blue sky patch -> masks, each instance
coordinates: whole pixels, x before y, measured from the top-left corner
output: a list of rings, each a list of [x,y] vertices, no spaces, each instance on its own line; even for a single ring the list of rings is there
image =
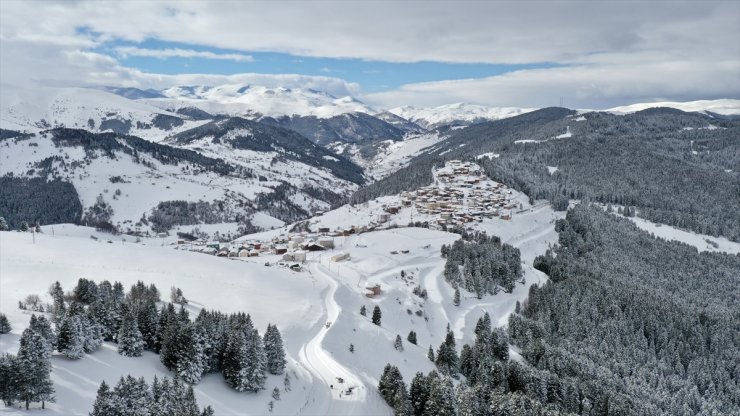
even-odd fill
[[[283,53],[267,52],[249,52],[208,47],[190,44],[167,42],[156,40],[149,40],[139,43],[117,41],[108,43],[95,49],[95,52],[107,54],[119,60],[121,64],[149,73],[174,74],[194,73],[228,75],[241,73],[296,74],[319,76],[330,76],[358,83],[366,93],[379,92],[396,89],[402,85],[411,83],[488,77],[522,69],[549,68],[561,66],[553,63],[546,63],[519,65],[508,65],[477,63],[455,63],[433,62],[398,63],[355,59],[305,57]],[[145,54],[156,55],[158,51],[171,51],[163,54],[169,56],[143,56],[137,52],[125,53],[126,48],[145,50]],[[179,56],[188,54],[181,51],[185,51],[195,56]]]

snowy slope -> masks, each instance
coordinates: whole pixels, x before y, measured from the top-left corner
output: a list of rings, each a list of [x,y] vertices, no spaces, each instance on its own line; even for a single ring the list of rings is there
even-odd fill
[[[508,107],[490,107],[466,103],[456,103],[430,108],[424,108],[409,106],[397,107],[389,110],[389,112],[428,129],[444,125],[467,125],[485,121],[496,120],[513,116],[535,110],[531,109]]]
[[[196,107],[213,114],[223,114],[239,116],[259,115],[272,117],[286,115],[315,116],[321,118],[327,118],[346,113],[359,112],[371,114],[376,112],[365,104],[355,98],[347,96],[338,98],[324,92],[309,89],[291,88],[271,88],[260,86],[234,84],[217,86],[179,86],[166,89],[160,92],[168,98],[149,99],[144,101],[158,107],[176,110],[182,107]]]
[[[227,259],[157,245],[158,239],[145,239],[141,244],[116,239],[114,245],[90,239],[91,229],[66,225],[57,227],[58,233],[50,234],[54,227],[44,227],[44,233],[36,236],[35,246],[29,233],[0,232],[0,311],[9,315],[14,329],[12,335],[0,339],[0,351],[16,352],[18,338],[30,317],[15,307],[17,300],[33,292],[45,296],[49,284],[58,279],[68,289],[80,276],[122,281],[127,288],[138,280],[156,283],[161,289],[176,284],[192,302],[189,306],[192,316],[202,307],[229,312],[240,310],[251,313],[256,325],[262,330],[268,322],[277,324],[284,337],[293,387],[276,405],[277,414],[386,415],[392,412],[377,394],[378,379],[386,362],[397,365],[407,381],[418,371],[428,372],[435,367],[425,356],[429,345],[436,347],[443,341],[448,322],[458,341],[458,348],[472,341],[472,326],[487,311],[496,325],[505,325],[517,302],[523,302],[532,284],[545,282],[546,276],[531,267],[532,260],[558,239],[553,222],[563,214],[554,213],[547,204],[531,206],[516,194],[525,209],[508,221],[496,217],[471,225],[500,237],[521,250],[525,279],[512,292],[479,298],[463,290],[460,307],[452,305],[453,288],[443,280],[444,260],[440,255],[440,245],[453,243],[460,235],[420,228],[394,228],[334,238],[336,249],[310,253],[301,272],[291,272],[284,268],[264,266],[265,261],[275,262],[281,257],[267,254],[254,258]],[[115,353],[113,344],[106,344],[101,350],[74,362],[55,355],[52,374],[59,402],[50,405],[50,414],[85,414],[94,400],[94,389],[100,381],[114,382],[122,374],[148,377],[168,375],[155,354],[146,353],[140,358],[125,358]],[[201,405],[212,405],[218,414],[265,414],[270,389],[282,381],[271,376],[267,390],[256,394],[236,393],[227,387],[219,374],[206,376],[194,390]],[[344,206],[310,220],[311,228],[321,225],[333,228],[374,223],[384,204],[398,203],[398,196],[389,196],[355,206]],[[425,220],[424,215],[406,207],[389,221],[401,225],[413,220]],[[238,240],[268,240],[288,233],[288,226],[242,237]],[[382,311],[382,325],[372,325],[369,317],[358,314],[363,304],[370,312],[376,304]],[[381,284],[382,294],[372,300],[365,296],[367,286]],[[404,338],[404,351],[397,351],[392,344],[397,334]],[[349,253],[349,259],[339,262],[331,261],[330,256],[339,252]],[[405,338],[411,329],[417,333],[418,345],[411,345]],[[412,293],[416,284],[428,292],[427,300]],[[352,396],[339,393],[349,386],[356,387]],[[335,381],[338,376],[345,380],[341,386]]]
[[[347,155],[356,163],[364,168],[367,177],[379,180],[408,165],[412,159],[418,156],[430,147],[447,138],[438,132],[417,134],[409,134],[399,141],[387,140],[372,143],[373,148],[369,157],[365,156],[367,151],[364,147],[340,142],[334,143],[328,147],[340,154]]]
[[[623,106],[611,108],[603,111],[618,113],[632,113],[650,108],[661,107],[665,107],[674,108],[682,111],[691,112],[708,112],[723,115],[740,115],[740,100],[736,99],[718,99],[716,100],[702,100],[687,102],[665,102],[639,103]]]
[[[201,224],[194,226],[205,232],[236,232],[236,215],[256,218],[255,225],[270,228],[283,223],[264,213],[255,212],[253,202],[259,193],[273,194],[274,188],[285,182],[296,188],[295,194],[289,196],[294,204],[309,212],[328,209],[329,204],[299,191],[306,186],[331,190],[340,194],[351,192],[357,185],[333,175],[329,170],[282,157],[275,151],[258,152],[231,148],[223,144],[193,142],[184,148],[199,149],[201,154],[214,159],[225,159],[231,166],[249,168],[251,173],[245,176],[237,171],[227,174],[207,169],[197,163],[180,161],[176,164],[167,164],[144,152],[138,152],[138,161],[132,154],[119,150],[110,155],[100,150],[91,150],[79,145],[54,144],[52,133],[43,133],[25,140],[4,140],[0,154],[0,175],[29,176],[29,171],[36,170],[30,176],[42,174],[39,163],[50,158],[62,158],[52,162],[50,175],[72,183],[77,191],[83,208],[88,208],[95,204],[99,196],[113,208],[112,223],[123,231],[148,230],[150,226],[139,224],[142,216],[149,216],[159,202],[181,200],[191,202],[203,201],[221,204],[223,217],[230,225],[207,231],[208,226]]]
[[[33,132],[56,127],[83,128],[92,131],[115,131],[121,133],[134,135],[155,141],[159,141],[168,135],[200,125],[203,121],[191,120],[181,115],[172,113],[139,101],[131,100],[109,92],[88,88],[63,88],[41,87],[26,88],[4,85],[0,90],[0,128],[20,131]]]
[[[18,300],[32,293],[45,297],[49,285],[57,280],[69,291],[82,276],[100,281],[104,279],[121,281],[127,289],[138,280],[154,283],[165,293],[174,285],[180,287],[191,301],[188,308],[192,318],[201,308],[216,309],[226,313],[242,311],[250,313],[256,327],[263,333],[268,323],[276,324],[282,333],[289,359],[288,370],[293,377],[292,392],[283,393],[283,400],[276,403],[276,412],[294,414],[311,398],[307,393],[314,383],[312,375],[297,363],[298,351],[306,338],[323,325],[322,310],[315,306],[327,285],[321,281],[313,281],[306,275],[272,268],[268,270],[255,264],[226,260],[201,254],[133,244],[108,244],[85,238],[67,237],[38,234],[34,245],[27,233],[0,232],[0,310],[8,316],[14,329],[11,334],[0,336],[0,351],[17,353],[19,335],[27,325],[30,315],[16,308]],[[57,404],[48,404],[46,413],[57,415],[85,415],[91,410],[97,387],[102,380],[114,385],[120,376],[128,374],[147,377],[150,383],[153,376],[173,375],[159,362],[159,357],[149,352],[138,358],[127,358],[116,354],[113,344],[107,344],[100,350],[75,362],[56,355],[52,359],[52,377],[56,390]],[[227,387],[220,375],[209,375],[194,389],[200,405],[211,405],[219,415],[264,414],[271,399],[269,391],[258,394],[238,393]],[[267,387],[282,386],[282,376],[269,376]],[[13,410],[2,406],[0,414],[14,414]]]

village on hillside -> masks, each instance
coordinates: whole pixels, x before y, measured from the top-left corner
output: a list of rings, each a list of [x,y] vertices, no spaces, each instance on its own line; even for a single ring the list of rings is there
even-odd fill
[[[259,256],[266,266],[275,265],[286,267],[301,272],[303,264],[312,259],[311,253],[327,252],[329,262],[349,261],[349,254],[341,250],[343,237],[410,224],[422,224],[427,228],[441,230],[466,228],[471,223],[497,217],[503,220],[510,220],[515,208],[520,207],[512,190],[501,184],[489,179],[478,164],[472,162],[453,160],[433,172],[434,181],[431,185],[390,197],[384,197],[360,207],[345,207],[319,215],[304,223],[300,230],[285,228],[256,234],[229,242],[207,241],[188,242],[178,239],[178,248],[214,255],[219,257],[251,259]]]

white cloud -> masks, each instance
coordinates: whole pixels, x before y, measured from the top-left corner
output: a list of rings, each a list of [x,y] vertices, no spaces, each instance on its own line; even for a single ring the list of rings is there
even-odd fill
[[[159,49],[151,49],[126,46],[128,47],[115,47],[115,53],[124,58],[132,56],[145,57],[152,57],[162,59],[175,57],[182,58],[200,58],[220,60],[229,60],[239,62],[254,62],[254,57],[246,54],[230,53],[216,53],[208,51],[198,51],[190,49],[173,48]]]
[[[106,84],[161,87],[184,83],[250,83],[301,82],[337,95],[359,94],[359,86],[337,78],[248,74],[229,76],[200,74],[174,75],[149,74],[120,64],[116,59],[90,51],[114,39],[135,43],[153,39],[246,52],[208,56],[213,59],[248,59],[247,51],[275,51],[297,55],[402,62],[425,61],[507,63],[557,63],[562,67],[521,71],[488,78],[404,85],[396,91],[364,96],[373,103],[390,105],[413,104],[442,104],[457,101],[469,101],[482,104],[536,106],[557,104],[561,95],[569,106],[603,107],[643,100],[664,99],[675,100],[740,96],[740,1],[675,2],[649,1],[636,3],[619,1],[373,2],[268,2],[264,3],[182,2],[84,2],[48,1],[36,2],[4,0],[0,20],[0,83]],[[208,53],[185,49],[160,50],[133,48],[127,52],[163,57]]]
[[[628,103],[660,101],[688,101],[700,99],[729,98],[740,98],[740,62],[731,59],[706,65],[700,62],[688,61],[664,63],[660,62],[613,64],[588,64],[556,68],[523,70],[486,78],[409,84],[393,91],[364,95],[363,99],[372,105],[389,107],[405,104],[421,106],[436,106],[456,102],[468,102],[478,104],[496,106],[542,107],[558,105],[561,97],[565,106],[572,108],[607,108]]]

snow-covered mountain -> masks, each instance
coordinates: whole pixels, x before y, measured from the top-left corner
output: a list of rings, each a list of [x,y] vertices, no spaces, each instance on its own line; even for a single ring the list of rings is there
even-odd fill
[[[346,113],[358,112],[371,114],[375,112],[371,107],[353,97],[336,97],[324,92],[311,89],[289,88],[271,88],[260,86],[234,84],[217,86],[179,86],[166,89],[160,92],[165,98],[152,98],[144,101],[159,107],[176,110],[181,107],[188,106],[197,107],[214,114],[226,114],[234,116],[242,116],[257,115],[275,117],[296,115],[301,116],[313,116],[321,118],[327,118]]]
[[[408,106],[397,107],[389,110],[389,112],[420,126],[429,129],[445,125],[464,126],[481,122],[501,119],[514,116],[534,110],[534,109],[507,107],[491,107],[466,103],[456,103],[429,108]]]
[[[611,108],[603,111],[617,113],[632,113],[650,108],[663,107],[673,108],[688,112],[700,112],[710,114],[716,114],[728,116],[736,115],[740,115],[740,100],[736,99],[718,99],[716,100],[702,100],[686,102],[663,102],[639,103]]]
[[[14,131],[34,132],[57,127],[78,128],[98,132],[110,131],[122,134],[130,134],[151,140],[157,141],[169,134],[188,129],[204,123],[186,115],[173,113],[137,100],[129,99],[110,92],[88,88],[62,88],[44,87],[24,88],[3,85],[0,91],[0,128]]]
[[[5,177],[3,185],[18,190],[13,194],[22,199],[23,190],[43,185],[43,197],[24,201],[26,212],[3,212],[10,223],[20,217],[48,224],[47,213],[59,223],[59,216],[49,211],[65,209],[62,222],[80,222],[127,232],[166,231],[178,226],[188,226],[188,231],[196,227],[207,232],[236,233],[238,229],[253,230],[249,225],[266,228],[308,217],[314,212],[326,210],[354,190],[363,179],[362,170],[351,162],[290,131],[242,119],[215,121],[181,135],[168,145],[150,142],[140,138],[112,133],[91,133],[85,130],[60,128],[36,133],[5,137],[2,142],[0,177]],[[76,212],[67,208],[73,205],[79,207]]]

